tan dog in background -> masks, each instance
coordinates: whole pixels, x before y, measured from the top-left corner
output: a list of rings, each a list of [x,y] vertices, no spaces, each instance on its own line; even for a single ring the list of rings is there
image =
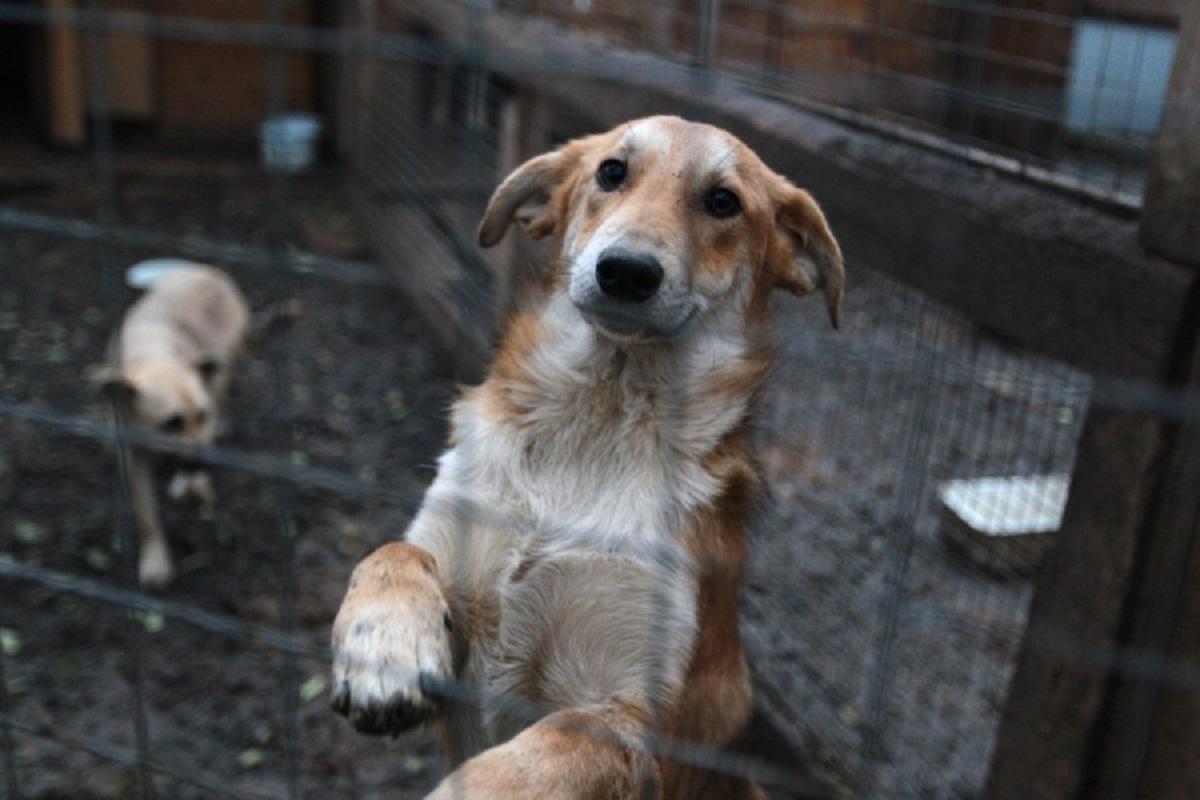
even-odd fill
[[[131,425],[193,445],[211,445],[218,430],[220,406],[228,383],[229,368],[243,345],[250,317],[249,306],[236,286],[225,273],[211,266],[178,261],[148,280],[147,291],[128,311],[110,349],[108,363],[93,370],[91,377],[122,407]],[[140,538],[139,581],[148,588],[160,588],[170,583],[174,570],[158,511],[150,452],[133,447],[128,469],[134,514]],[[181,468],[171,479],[167,492],[175,500],[191,499],[212,504],[214,497],[208,472]]]
[[[752,712],[751,688],[738,630],[738,599],[745,555],[745,528],[760,485],[749,451],[749,421],[770,363],[767,328],[772,289],[805,294],[822,287],[835,326],[844,276],[839,248],[813,198],[767,168],[749,148],[725,131],[671,117],[652,117],[570,143],[519,166],[494,193],[478,233],[482,246],[496,245],[515,218],[535,237],[554,235],[558,253],[532,302],[513,316],[486,382],[465,392],[453,408],[451,445],[404,541],[385,545],[358,564],[333,628],[334,707],[364,733],[393,733],[433,720],[454,770],[431,796],[483,798],[761,797],[756,785],[655,753],[646,743],[660,737],[724,748],[738,737]],[[465,684],[476,697],[444,691]]]

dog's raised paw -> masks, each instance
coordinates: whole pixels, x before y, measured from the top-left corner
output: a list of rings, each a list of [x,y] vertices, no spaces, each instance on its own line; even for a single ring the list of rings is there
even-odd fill
[[[340,614],[334,628],[334,649],[332,709],[347,718],[359,733],[374,735],[396,735],[426,722],[436,716],[445,697],[440,690],[451,677],[451,650],[449,634],[443,623],[444,609],[409,610],[409,603],[389,603],[381,606],[354,609],[350,615]]]

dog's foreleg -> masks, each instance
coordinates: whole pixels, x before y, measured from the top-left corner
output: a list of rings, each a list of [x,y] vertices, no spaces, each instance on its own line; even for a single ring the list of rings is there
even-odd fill
[[[189,471],[181,470],[174,474],[168,486],[168,495],[173,501],[180,502],[191,501],[209,507],[215,505],[215,494],[209,472],[202,470]]]
[[[532,798],[554,798],[561,800],[655,800],[661,797],[661,781],[656,759],[643,745],[648,715],[636,705],[614,702],[603,705],[558,711],[535,723],[507,742],[478,754],[444,779],[426,800],[451,800],[462,797],[496,800],[528,800]]]
[[[140,541],[138,575],[140,584],[147,588],[156,589],[165,587],[173,579],[173,568],[168,545],[159,515],[150,461],[146,456],[135,450],[131,453],[129,461],[129,479],[132,505]]]
[[[332,637],[334,694],[331,702],[334,710],[348,717],[358,731],[370,734],[396,734],[435,717],[443,706],[438,689],[448,684],[453,675],[451,612],[439,580],[439,564],[427,550],[409,543],[395,541],[378,549],[356,566],[345,597],[334,623]]]

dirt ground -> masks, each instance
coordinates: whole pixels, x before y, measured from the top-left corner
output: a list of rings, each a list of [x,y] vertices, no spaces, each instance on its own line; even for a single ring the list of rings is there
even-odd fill
[[[1026,357],[990,340],[965,321],[878,274],[852,266],[841,331],[831,331],[819,312],[784,303],[778,308],[780,355],[760,418],[758,448],[772,496],[755,534],[743,607],[745,636],[758,646],[755,663],[760,695],[843,786],[847,795],[955,800],[980,796],[1032,597],[1032,583],[1020,573],[987,571],[948,548],[940,535],[938,489],[944,479],[1070,473],[1087,398],[1087,377],[1056,363]]]
[[[988,575],[946,550],[938,538],[935,488],[942,478],[1069,471],[1087,390],[1079,375],[1011,353],[897,285],[853,266],[842,331],[829,332],[818,300],[779,303],[781,356],[757,435],[772,497],[756,535],[743,610],[751,660],[764,707],[846,786],[865,776],[880,797],[964,798],[978,796],[1024,623],[1031,588],[1023,578]],[[253,475],[223,469],[214,476],[221,501],[212,515],[166,506],[166,523],[181,573],[168,599],[249,622],[283,627],[288,553],[292,555],[297,632],[316,648],[322,647],[350,570],[374,546],[399,534],[432,474],[454,385],[402,297],[391,291],[305,275],[286,280],[266,268],[237,268],[234,273],[255,306],[290,296],[304,300],[308,312],[281,341],[246,358],[236,373],[225,445],[356,476],[392,492],[387,503],[300,489],[293,498],[294,538],[281,536],[278,487]],[[326,664],[319,658],[290,665],[279,654],[172,619],[139,615],[22,580],[0,579],[7,713],[54,736],[117,749],[118,760],[65,748],[23,729],[13,731],[22,795],[35,798],[124,798],[138,795],[138,770],[118,762],[137,747],[139,684],[149,756],[164,767],[249,795],[285,797],[291,775],[305,797],[421,797],[441,772],[431,741],[419,736],[394,742],[361,738],[327,709]],[[104,264],[123,266],[163,252],[116,247],[0,228],[0,400],[102,422],[106,412],[80,376],[103,356],[106,340],[133,294],[104,277]],[[112,449],[82,438],[0,416],[0,557],[120,586],[123,565],[116,535],[117,482]],[[177,235],[265,245],[267,184],[249,159],[122,154],[117,221]],[[17,167],[0,180],[0,203],[51,214],[91,219],[97,194],[87,159],[10,148],[3,158]],[[341,257],[371,258],[341,196],[336,169],[292,182],[289,234],[295,246]],[[162,798],[209,797],[215,792],[160,773],[153,780]],[[872,713],[884,731],[878,759],[863,761]],[[275,400],[275,377],[282,368],[291,387],[290,416]],[[287,707],[298,706],[297,752],[288,755]],[[896,633],[889,660],[882,661],[884,622],[893,611]]]
[[[298,786],[308,797],[417,797],[432,785],[440,771],[431,741],[421,736],[395,743],[361,737],[327,708],[326,662],[298,663],[294,679],[280,654],[154,615],[134,620],[114,606],[84,600],[25,581],[0,579],[9,714],[58,736],[135,750],[134,650],[139,639],[148,754],[163,765],[251,795],[284,797],[289,770],[285,706],[293,698],[298,709]],[[328,492],[297,491],[294,500],[294,572],[298,632],[322,646],[352,565],[376,545],[399,535],[431,474],[432,462],[444,437],[444,412],[455,387],[421,336],[403,299],[388,290],[301,277],[288,292],[306,304],[306,314],[290,333],[290,366],[280,367],[279,342],[239,364],[228,407],[232,428],[221,443],[350,474],[396,493],[389,503],[345,499]],[[105,248],[60,236],[0,231],[0,399],[102,422],[107,412],[81,378],[85,368],[101,360],[108,337],[132,293],[104,281]],[[115,536],[115,452],[105,445],[0,417],[0,557],[120,586],[123,565]],[[211,515],[164,504],[166,524],[180,573],[167,598],[251,622],[280,626],[286,544],[280,532],[277,489],[253,476],[223,469],[214,476],[220,503]],[[123,155],[118,185],[119,222],[180,235],[199,235],[242,244],[265,244],[266,184],[250,160]],[[138,797],[136,770],[17,731],[16,761],[24,798]],[[87,160],[18,150],[4,156],[18,167],[0,187],[4,202],[32,211],[91,218],[96,191]],[[290,227],[294,243],[342,255],[364,255],[343,209],[334,172],[293,182]],[[254,306],[280,299],[281,280],[267,269],[234,269],[235,276]],[[213,793],[161,775],[153,780],[161,798],[210,797]],[[284,419],[273,399],[276,368],[290,373],[292,414]],[[110,258],[119,268],[157,253],[114,247]]]

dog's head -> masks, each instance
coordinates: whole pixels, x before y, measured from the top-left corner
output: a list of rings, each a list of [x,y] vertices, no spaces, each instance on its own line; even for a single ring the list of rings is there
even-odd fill
[[[195,365],[189,365],[166,359],[151,359],[123,367],[108,364],[91,369],[89,379],[112,400],[121,405],[133,423],[147,430],[193,444],[212,444],[215,432],[213,401],[209,386],[220,368],[219,362],[207,360]]]
[[[663,339],[682,332],[694,321],[731,310],[744,315],[762,312],[772,288],[782,288],[800,296],[823,288],[831,321],[836,328],[843,287],[842,256],[820,209],[811,196],[771,170],[742,141],[717,128],[672,117],[652,117],[629,123],[604,134],[577,139],[519,166],[494,192],[479,229],[479,242],[485,248],[497,243],[515,218],[534,239],[553,234],[559,239],[562,277],[557,286],[596,329],[616,339]]]

